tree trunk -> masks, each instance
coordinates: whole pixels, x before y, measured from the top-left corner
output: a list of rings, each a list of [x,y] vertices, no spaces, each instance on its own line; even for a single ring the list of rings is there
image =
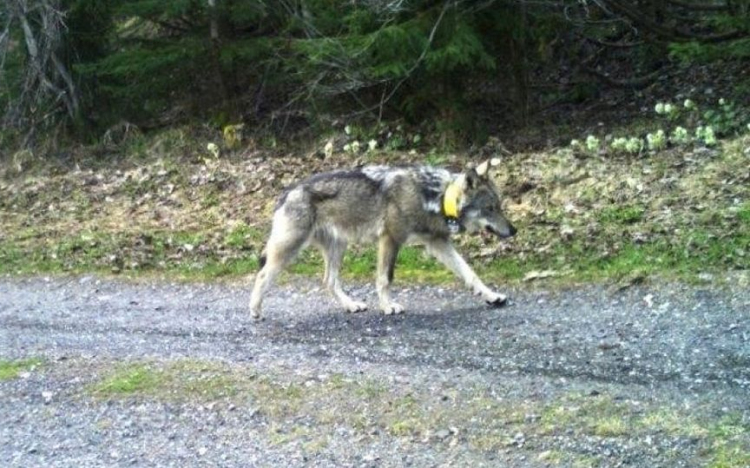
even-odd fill
[[[32,9],[28,7],[28,3],[23,0],[17,0],[11,12],[17,18],[21,25],[29,61],[29,66],[26,72],[26,91],[36,101],[42,100],[44,95],[48,93],[53,95],[54,100],[62,101],[70,118],[75,121],[80,117],[80,92],[73,78],[66,65],[58,56],[58,50],[61,40],[60,30],[63,26],[62,21],[63,14],[55,1],[43,0]],[[36,32],[32,26],[32,22],[41,24],[41,28]],[[39,16],[30,20],[29,16],[33,14]]]
[[[528,124],[529,114],[529,85],[526,42],[527,34],[527,9],[525,2],[521,2],[518,7],[516,13],[518,20],[518,24],[511,39],[511,64],[514,76],[514,80],[516,85],[516,99],[522,124],[524,127]]]
[[[228,85],[229,81],[222,67],[220,58],[221,48],[221,41],[219,23],[219,14],[217,6],[217,0],[207,0],[209,9],[211,50],[210,54],[214,77],[221,101],[221,107],[229,114],[228,117],[232,122],[240,116]]]

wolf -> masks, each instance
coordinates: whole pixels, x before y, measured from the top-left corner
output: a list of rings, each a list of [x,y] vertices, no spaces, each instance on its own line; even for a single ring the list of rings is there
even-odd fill
[[[400,314],[405,308],[392,300],[390,292],[397,255],[401,246],[410,242],[422,243],[433,256],[464,281],[466,285],[489,304],[503,305],[508,297],[487,287],[451,244],[450,237],[460,231],[471,233],[485,232],[501,238],[512,237],[518,231],[502,213],[500,196],[489,176],[490,160],[457,174],[443,168],[424,166],[371,166],[316,174],[286,189],[277,201],[270,236],[260,258],[261,268],[256,277],[250,301],[250,311],[253,318],[260,319],[263,297],[281,270],[291,263],[300,251],[310,244],[320,249],[325,262],[324,285],[347,312],[366,311],[367,305],[348,296],[340,283],[339,272],[347,245],[352,243],[378,242],[376,285],[380,309],[386,314]]]

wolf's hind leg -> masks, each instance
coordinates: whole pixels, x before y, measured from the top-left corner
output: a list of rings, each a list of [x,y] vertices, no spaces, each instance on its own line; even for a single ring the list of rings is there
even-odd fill
[[[463,280],[467,286],[472,289],[475,294],[481,295],[485,302],[496,305],[500,305],[506,302],[508,296],[493,291],[486,286],[448,240],[440,239],[432,239],[426,242],[427,249],[436,259],[442,263]]]
[[[298,253],[308,240],[310,233],[309,228],[300,229],[300,226],[295,226],[282,216],[281,219],[275,219],[271,235],[265,249],[265,261],[256,277],[250,303],[251,316],[256,319],[260,318],[263,295],[267,292],[277,276],[288,264],[292,262]]]
[[[315,243],[320,249],[323,255],[325,262],[325,267],[324,282],[328,290],[336,299],[347,312],[354,313],[366,310],[367,306],[366,303],[354,300],[345,293],[341,285],[339,277],[339,273],[347,246],[347,241],[322,233],[315,236]]]

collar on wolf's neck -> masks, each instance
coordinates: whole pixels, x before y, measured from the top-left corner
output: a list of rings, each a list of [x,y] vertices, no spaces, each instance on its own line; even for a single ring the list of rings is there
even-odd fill
[[[446,218],[457,220],[459,216],[459,207],[458,209],[459,199],[462,191],[459,179],[454,181],[449,184],[446,189],[443,196],[443,212]]]

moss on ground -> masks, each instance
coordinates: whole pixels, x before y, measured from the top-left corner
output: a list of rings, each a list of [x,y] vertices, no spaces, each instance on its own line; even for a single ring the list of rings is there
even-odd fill
[[[43,361],[39,358],[24,358],[26,359],[10,360],[6,360],[0,359],[0,381],[11,380],[17,378],[22,372],[31,371],[38,368],[43,365]]]

